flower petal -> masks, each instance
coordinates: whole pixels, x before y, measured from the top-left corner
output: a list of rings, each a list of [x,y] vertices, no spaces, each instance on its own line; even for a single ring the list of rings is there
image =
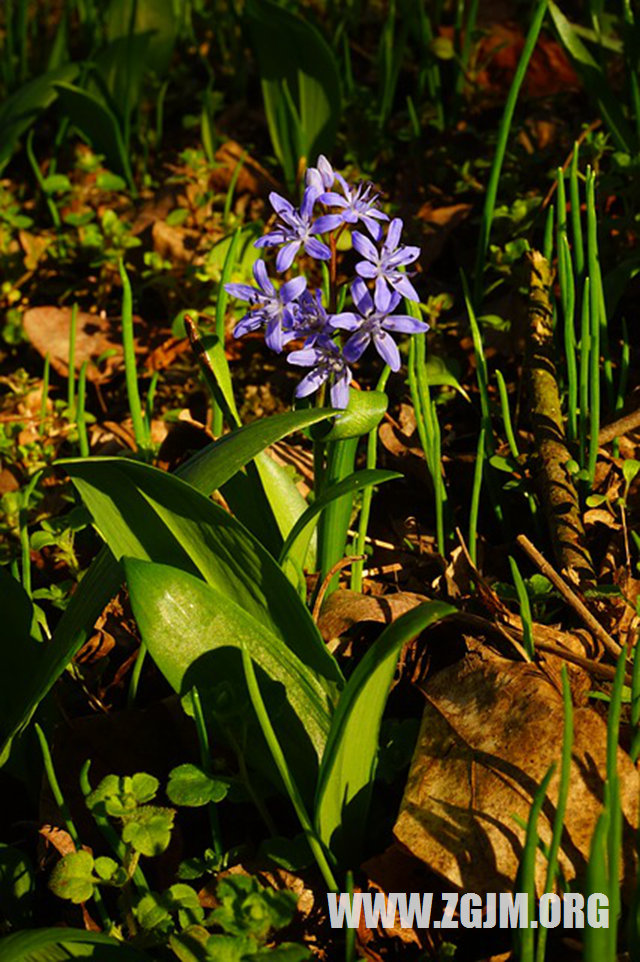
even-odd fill
[[[401,218],[394,218],[389,225],[386,240],[385,238],[384,246],[386,250],[394,250],[398,247],[403,227],[403,222]]]
[[[400,370],[401,361],[397,345],[391,336],[384,331],[379,331],[373,335],[373,339],[374,345],[378,353],[393,372]]]
[[[418,293],[407,276],[402,274],[398,274],[388,279],[390,284],[397,292],[407,299],[417,302],[420,300]]]
[[[287,304],[299,297],[301,293],[305,290],[307,283],[307,278],[301,275],[286,282],[280,289],[280,297],[283,304]]]
[[[315,220],[311,227],[312,232],[320,234],[331,231],[343,223],[343,219],[341,215],[337,214],[329,214],[321,216]]]
[[[289,269],[301,245],[301,240],[295,240],[282,247],[278,253],[276,259],[276,270],[281,273]]]
[[[269,199],[272,207],[276,213],[280,215],[283,213],[290,212],[294,209],[292,203],[273,190],[269,195]]]
[[[351,293],[354,303],[361,314],[366,315],[373,311],[374,304],[370,294],[364,282],[359,276],[353,282],[351,286]]]
[[[255,311],[245,315],[235,327],[233,331],[233,337],[240,338],[246,334],[261,328],[264,319],[261,311]]]
[[[255,288],[247,284],[241,283],[228,283],[224,285],[225,291],[231,296],[240,300],[249,301],[258,293]]]
[[[321,360],[322,354],[316,347],[306,347],[299,350],[294,351],[289,354],[287,358],[287,362],[297,366],[308,367],[315,365]]]
[[[329,322],[331,327],[351,331],[357,330],[363,322],[363,318],[355,313],[349,312],[343,312],[330,317]]]
[[[316,186],[311,185],[306,187],[301,204],[300,211],[301,217],[306,221],[310,219],[313,211],[313,208],[318,197],[321,192]]]
[[[343,355],[346,361],[351,362],[357,361],[362,355],[368,346],[371,340],[371,333],[365,330],[359,330],[348,339],[343,348]]]
[[[379,252],[370,239],[358,231],[353,231],[352,236],[352,243],[355,250],[362,256],[375,264],[379,263],[380,257]]]
[[[344,372],[333,384],[330,391],[331,402],[333,407],[343,409],[347,407],[349,402],[349,385],[352,378],[351,371],[346,367]]]
[[[303,378],[296,387],[295,393],[296,397],[305,397],[315,392],[328,377],[330,372],[325,368],[321,369],[319,368],[312,371]],[[292,355],[289,355],[289,361]]]
[[[361,215],[360,218],[367,228],[375,241],[379,241],[382,234],[382,229],[376,220],[372,219],[371,213]]]
[[[257,260],[253,266],[253,275],[255,278],[259,288],[266,294],[273,296],[276,291],[267,272],[267,266],[263,260]]]
[[[363,278],[371,279],[378,276],[378,268],[368,261],[359,261],[355,267],[356,273]]]
[[[346,207],[347,201],[341,195],[333,191],[325,191],[318,199],[319,201],[328,206],[333,206]]]
[[[426,332],[429,328],[428,324],[408,315],[399,314],[389,316],[384,320],[383,325],[384,329],[401,333],[413,334]]]
[[[393,268],[404,266],[414,262],[420,255],[420,248],[415,246],[406,246],[399,249],[386,258],[385,262],[388,267]]]
[[[314,238],[308,238],[304,243],[304,250],[313,258],[321,260],[329,260],[331,257],[331,251],[324,243]]]

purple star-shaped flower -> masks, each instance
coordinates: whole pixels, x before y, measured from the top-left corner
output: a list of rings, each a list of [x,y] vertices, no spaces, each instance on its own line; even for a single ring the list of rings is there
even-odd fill
[[[344,357],[350,364],[359,359],[371,342],[379,354],[392,371],[399,370],[401,363],[398,347],[388,331],[413,334],[427,331],[429,325],[410,316],[401,314],[391,315],[401,300],[401,295],[394,291],[390,292],[386,286],[376,289],[373,299],[362,278],[357,277],[351,285],[352,298],[359,313],[345,312],[334,315],[331,319],[331,326],[354,332],[344,345],[343,352]]]
[[[319,155],[317,162],[317,166],[308,168],[306,174],[306,182],[307,186],[312,186],[317,189],[319,193],[329,190],[333,187],[335,180],[335,174],[332,166],[324,155]]]
[[[420,256],[420,247],[399,244],[404,222],[399,218],[395,218],[390,222],[386,238],[381,249],[376,248],[369,238],[357,231],[352,232],[353,247],[365,260],[358,263],[355,269],[359,276],[366,279],[375,279],[375,289],[377,293],[388,287],[396,291],[402,296],[414,301],[419,301],[419,296],[408,276],[400,268],[412,263]]]
[[[305,277],[299,276],[287,282],[277,291],[268,276],[264,262],[258,259],[253,266],[253,272],[258,288],[240,283],[225,283],[225,290],[232,296],[250,303],[250,309],[234,328],[234,337],[240,337],[249,332],[265,327],[265,341],[271,350],[280,353],[287,342],[293,339],[296,335],[289,330],[295,315],[296,300],[305,289],[307,282]]]
[[[349,185],[340,174],[336,172],[335,176],[343,190],[343,195],[333,191],[325,191],[317,199],[326,205],[340,208],[339,213],[329,214],[319,217],[315,224],[316,231],[322,233],[333,230],[341,224],[354,224],[361,220],[375,241],[379,241],[382,233],[382,226],[377,222],[388,220],[388,216],[377,208],[377,194],[373,194],[373,185],[361,182],[355,185]]]
[[[296,338],[305,337],[305,347],[312,346],[322,335],[333,334],[329,324],[329,318],[322,302],[322,296],[320,290],[312,292],[305,290],[300,297],[292,322],[291,329]]]
[[[287,359],[289,363],[299,366],[313,368],[299,383],[295,391],[296,397],[305,397],[315,392],[323,383],[329,382],[331,402],[335,408],[346,408],[349,400],[349,385],[352,379],[352,374],[338,345],[325,335],[318,338],[314,345],[290,353]]]
[[[280,223],[275,230],[255,241],[254,246],[259,248],[283,245],[276,258],[276,268],[279,273],[289,269],[301,245],[311,257],[321,260],[328,260],[331,256],[330,248],[312,235],[322,232],[313,221],[313,209],[319,194],[317,186],[308,186],[305,190],[299,211],[283,197],[275,192],[270,192],[269,199],[278,216]]]

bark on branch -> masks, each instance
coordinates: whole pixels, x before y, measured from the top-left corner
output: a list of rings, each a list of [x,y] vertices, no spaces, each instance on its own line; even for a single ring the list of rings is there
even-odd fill
[[[530,264],[530,286],[527,316],[526,344],[526,363],[533,429],[538,460],[537,471],[540,496],[547,521],[558,567],[572,583],[581,585],[596,581],[591,559],[585,545],[585,538],[578,498],[573,480],[565,466],[572,457],[566,445],[553,351],[553,323],[549,292],[553,279],[552,269],[541,253],[534,251],[528,255]]]

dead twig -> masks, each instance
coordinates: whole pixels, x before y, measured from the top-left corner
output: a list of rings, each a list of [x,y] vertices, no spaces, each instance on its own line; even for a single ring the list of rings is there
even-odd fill
[[[553,279],[552,268],[539,251],[532,251],[528,256],[530,267],[530,283],[526,337],[526,364],[535,444],[539,462],[537,472],[541,499],[546,516],[556,558],[561,569],[575,583],[594,583],[596,579],[591,559],[585,545],[585,538],[577,492],[573,480],[566,467],[571,458],[566,442],[554,358],[552,313],[550,303],[550,289]]]
[[[357,556],[348,556],[338,560],[328,572],[319,588],[313,607],[312,614],[313,621],[317,624],[325,594],[332,579],[339,571],[355,562],[365,559],[365,555],[359,555]]]
[[[536,565],[542,574],[548,578],[565,600],[579,616],[584,623],[614,658],[618,658],[622,650],[573,590],[529,540],[525,535],[519,535],[516,540],[528,556]]]
[[[621,437],[639,428],[640,428],[640,408],[631,412],[602,427],[598,435],[598,441],[599,445],[603,445],[613,441],[616,437]]]

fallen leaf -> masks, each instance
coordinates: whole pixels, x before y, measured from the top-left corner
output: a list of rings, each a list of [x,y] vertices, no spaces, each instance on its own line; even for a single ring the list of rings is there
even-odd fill
[[[319,630],[326,641],[340,637],[355,625],[366,621],[389,624],[402,614],[427,600],[426,596],[408,592],[400,592],[379,596],[366,595],[343,588],[331,594],[325,601],[322,607],[318,623]]]
[[[74,367],[78,373],[84,361],[95,362],[108,351],[113,353],[103,361],[100,371],[94,362],[87,366],[87,380],[94,382],[106,381],[115,370],[121,366],[123,359],[119,319],[109,319],[104,315],[77,311]],[[43,358],[49,353],[52,368],[62,377],[67,377],[69,370],[69,344],[72,308],[59,308],[50,305],[28,309],[23,316],[24,330],[32,345]]]
[[[470,640],[467,656],[434,676],[424,688],[427,699],[421,729],[394,834],[401,844],[453,887],[480,893],[512,889],[522,851],[524,832],[512,816],[527,820],[534,794],[551,763],[560,759],[563,718],[562,698],[556,687],[532,664],[508,661]],[[605,774],[606,723],[592,708],[574,708],[574,740],[569,795],[559,862],[567,882],[584,874],[592,833],[601,810]],[[625,752],[617,750],[625,837],[621,874],[626,881],[635,877],[633,833],[638,823],[637,801],[640,784],[638,774]],[[552,779],[537,827],[544,844],[549,844],[559,782],[559,765]],[[537,892],[543,892],[547,861],[538,855],[535,872]]]
[[[211,173],[210,183],[212,188],[219,193],[226,192],[237,169],[238,164],[242,161],[242,166],[239,172],[235,188],[236,194],[246,193],[266,198],[271,190],[281,190],[281,186],[255,159],[248,155],[243,147],[237,142],[231,140],[224,143],[215,153],[216,166]]]

